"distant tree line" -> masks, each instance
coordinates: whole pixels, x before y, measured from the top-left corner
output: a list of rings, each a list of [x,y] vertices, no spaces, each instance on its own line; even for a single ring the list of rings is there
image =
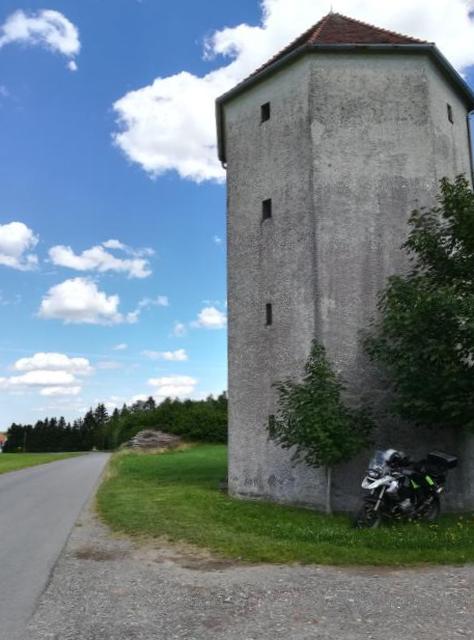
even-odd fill
[[[128,407],[125,403],[120,410],[116,408],[111,415],[102,402],[95,409],[91,409],[81,418],[71,423],[65,421],[64,417],[39,420],[34,425],[12,424],[7,433],[7,441],[3,448],[3,452],[44,452],[67,451],[86,451],[96,449],[104,450],[117,448],[143,429],[154,429],[181,436],[184,440],[211,442],[227,442],[227,396],[225,392],[216,398],[210,396],[204,400],[183,400],[167,398],[159,404],[151,397],[144,401],[139,401]]]

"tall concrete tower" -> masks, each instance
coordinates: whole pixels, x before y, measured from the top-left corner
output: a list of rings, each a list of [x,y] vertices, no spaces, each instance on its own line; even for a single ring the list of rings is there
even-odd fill
[[[407,235],[407,220],[413,208],[432,205],[441,178],[463,173],[472,178],[468,115],[474,107],[474,94],[433,44],[407,37],[336,14],[329,14],[239,85],[217,100],[219,157],[227,167],[228,206],[229,399],[229,491],[234,495],[321,506],[324,500],[324,474],[304,466],[292,467],[289,454],[268,441],[266,426],[277,405],[273,382],[300,376],[314,336],[325,345],[330,358],[347,382],[351,403],[368,397],[376,407],[383,405],[385,393],[366,360],[358,336],[375,314],[377,294],[389,275],[406,269],[406,258],[399,248]],[[437,436],[414,432],[396,421],[385,420],[375,438],[380,446],[400,446],[415,454],[433,445]],[[353,508],[358,497],[360,476],[367,455],[335,473],[335,508]],[[465,469],[450,498],[455,507],[474,506],[474,473]],[[466,444],[453,441],[435,443],[455,449]]]

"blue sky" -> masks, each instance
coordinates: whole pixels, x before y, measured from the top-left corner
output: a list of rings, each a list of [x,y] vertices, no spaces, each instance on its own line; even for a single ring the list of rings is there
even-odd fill
[[[29,0],[27,6],[15,0],[2,0],[0,7],[0,137],[0,430],[13,421],[30,421],[46,415],[63,414],[72,419],[100,400],[112,407],[142,395],[198,397],[226,389],[225,178],[215,156],[213,99],[249,73],[271,54],[326,13],[330,3],[305,0],[264,0],[263,7],[255,0],[233,2],[176,0],[172,4],[158,0]],[[474,57],[474,28],[462,0],[439,0],[439,20],[431,2],[398,2],[399,13],[386,12],[374,1],[341,0],[339,11],[405,32],[442,41],[443,50],[471,82]],[[447,25],[443,4],[454,14]]]

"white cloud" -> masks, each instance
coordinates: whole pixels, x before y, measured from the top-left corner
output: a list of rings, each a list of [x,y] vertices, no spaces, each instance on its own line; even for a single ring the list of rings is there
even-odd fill
[[[262,22],[257,26],[242,24],[215,32],[206,42],[205,51],[208,60],[220,56],[231,61],[201,77],[185,71],[166,77],[158,77],[149,85],[127,93],[113,105],[117,116],[118,131],[114,135],[115,143],[129,159],[137,163],[153,178],[173,169],[183,178],[199,182],[206,180],[223,181],[224,172],[217,161],[214,104],[215,98],[230,89],[330,10],[332,0],[322,0],[316,4],[313,0],[262,0]],[[474,9],[474,0],[348,0],[339,0],[336,9],[340,12],[376,25],[435,42],[460,71],[474,63],[474,19],[468,13]]]
[[[34,249],[38,242],[38,238],[31,229],[21,222],[12,222],[0,226],[0,265],[6,266],[23,271],[32,270],[37,266],[38,262],[37,256],[28,252]]]
[[[124,315],[118,311],[120,300],[118,295],[108,295],[104,292],[99,290],[96,284],[89,279],[77,277],[63,282],[50,288],[41,303],[38,315],[43,318],[63,320],[65,324],[95,324],[112,325],[124,323],[134,323],[137,319],[137,311]]]
[[[130,405],[132,405],[138,402],[144,402],[150,397],[145,394],[137,394],[133,396],[132,397],[128,403]]]
[[[111,413],[116,409],[121,408],[126,401],[126,398],[120,396],[112,395],[107,399],[104,403],[108,411]]]
[[[115,345],[113,348],[114,351],[121,351],[126,350],[128,349],[128,345],[125,343],[122,343]]]
[[[148,247],[135,249],[129,246],[116,239],[110,239],[101,244],[106,248],[120,250],[121,250],[128,254],[136,257],[140,257],[153,256],[155,252],[153,249]]]
[[[176,322],[173,329],[173,335],[176,337],[184,337],[187,333],[187,329],[184,323],[178,322]]]
[[[86,375],[92,373],[93,369],[88,359],[81,357],[70,357],[65,354],[52,352],[39,352],[30,357],[22,358],[16,361],[12,367],[17,371],[23,371],[25,372],[43,370],[69,372],[78,375]]]
[[[32,387],[72,385],[76,380],[73,374],[66,371],[44,370],[36,370],[34,371],[29,371],[19,376],[12,376],[6,379],[6,385],[10,387],[21,386]]]
[[[82,389],[81,386],[73,386],[55,387],[53,386],[44,388],[40,391],[40,395],[44,396],[53,397],[72,396],[76,396],[80,394]]]
[[[112,249],[125,250],[127,246],[123,244],[123,243],[116,239],[111,239],[103,243],[103,246],[107,248]]]
[[[220,329],[225,328],[227,321],[226,315],[215,307],[212,306],[203,308],[198,315],[197,320],[192,322],[191,326],[198,328],[213,329]]]
[[[0,27],[0,50],[4,45],[15,43],[26,45],[37,45],[45,48],[55,53],[59,53],[68,58],[68,68],[73,71],[77,70],[77,65],[74,59],[79,53],[80,49],[79,33],[77,27],[60,12],[52,10],[42,10],[37,13],[26,13],[22,10],[18,10],[9,16]]]
[[[127,250],[127,247],[118,241],[108,241],[102,245],[98,245],[84,251],[80,254],[75,254],[71,247],[67,246],[59,245],[52,247],[49,251],[49,256],[54,265],[70,268],[79,271],[91,271],[106,272],[110,271],[127,274],[129,278],[145,278],[151,275],[152,272],[149,265],[149,261],[142,257],[124,258],[119,258],[105,249]],[[137,250],[140,256],[142,251],[152,251],[148,249],[143,250]],[[135,250],[131,250],[135,254]]]
[[[184,349],[179,349],[175,351],[168,351],[162,352],[146,350],[142,352],[144,356],[152,360],[180,361],[188,361],[188,355]]]
[[[42,396],[78,396],[82,389],[80,382],[76,376],[86,376],[94,371],[87,358],[77,357],[70,357],[65,354],[50,352],[39,352],[30,357],[18,359],[11,368],[22,374],[0,378],[0,389],[6,390],[11,393],[23,393],[29,390],[36,390]]]
[[[169,307],[169,300],[167,296],[160,295],[155,298],[143,298],[138,304],[138,308],[141,309],[147,308],[151,306],[156,306]]]
[[[151,378],[148,382],[154,389],[154,396],[158,401],[168,397],[175,398],[185,398],[192,395],[198,382],[197,380],[189,376],[176,375],[157,378]]]
[[[216,235],[214,235],[213,238],[214,243],[217,245],[222,245],[223,241],[222,238]]]

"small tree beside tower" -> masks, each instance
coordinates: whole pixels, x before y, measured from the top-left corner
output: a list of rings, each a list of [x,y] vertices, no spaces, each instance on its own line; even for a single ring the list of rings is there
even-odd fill
[[[331,513],[332,470],[336,465],[348,461],[369,444],[373,423],[367,411],[363,409],[354,409],[346,406],[341,397],[345,386],[333,370],[326,356],[325,349],[317,341],[313,341],[312,348],[304,369],[304,375],[300,383],[289,380],[275,384],[279,396],[277,413],[269,423],[269,437],[284,448],[293,450],[292,459],[294,463],[303,462],[312,467],[325,467],[327,480],[326,499],[326,512]]]

